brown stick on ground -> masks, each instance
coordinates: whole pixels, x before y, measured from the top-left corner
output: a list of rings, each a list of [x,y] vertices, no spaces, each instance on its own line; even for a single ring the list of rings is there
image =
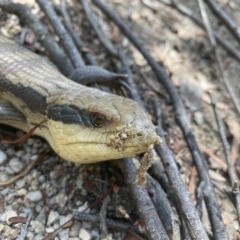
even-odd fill
[[[224,149],[226,160],[228,167],[228,174],[230,182],[230,184],[232,188],[232,194],[234,198],[234,201],[235,207],[237,211],[238,221],[240,225],[240,200],[239,185],[235,170],[233,165],[231,157],[230,146],[227,139],[225,132],[224,125],[219,115],[218,109],[217,109],[216,105],[216,101],[214,95],[210,93],[210,95],[214,112],[216,120],[218,125],[218,129],[222,142]]]

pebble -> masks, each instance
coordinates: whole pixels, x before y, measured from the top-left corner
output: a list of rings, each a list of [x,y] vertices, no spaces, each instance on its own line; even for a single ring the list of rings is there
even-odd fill
[[[28,192],[26,196],[26,200],[27,199],[33,202],[37,202],[41,200],[42,198],[42,193],[39,191],[31,191],[33,192]]]
[[[25,154],[24,150],[20,150],[20,151],[15,152],[15,157],[16,155],[19,159],[20,158]]]
[[[21,161],[18,160],[20,159],[15,157],[13,158],[9,161],[9,165],[11,168],[15,173],[19,173],[23,168],[24,166]]]
[[[26,236],[28,240],[33,240],[34,238],[34,234],[33,233],[29,231]]]
[[[86,202],[81,206],[79,207],[77,211],[79,212],[83,212],[88,206],[88,203]],[[90,212],[90,208],[88,208],[85,212],[85,213],[89,213]]]
[[[99,233],[97,231],[93,230],[92,229],[91,234],[94,239],[95,240],[99,240],[100,238]]]
[[[42,142],[41,139],[35,139],[34,143],[33,144],[34,147],[39,148],[42,146]]]
[[[6,154],[11,157],[15,155],[15,152],[13,148],[9,148],[6,150]]]
[[[59,235],[59,239],[68,239],[69,237],[69,228],[68,228],[61,230],[58,235]]]
[[[46,192],[48,197],[52,197],[53,195],[57,193],[57,189],[54,187],[48,184],[45,189]]]
[[[27,194],[27,190],[24,188],[21,189],[17,191],[19,192],[17,192],[19,196],[25,196]]]
[[[86,230],[82,228],[81,228],[79,232],[79,238],[82,240],[91,240],[92,238],[91,234]]]
[[[68,197],[64,194],[58,194],[56,197],[56,203],[60,206],[58,207],[62,207],[60,208],[64,207],[68,199]]]
[[[43,234],[45,232],[45,228],[44,224],[39,221],[31,221],[31,227],[34,232],[38,234]]]
[[[17,187],[19,188],[23,188],[25,185],[25,180],[26,179],[22,178],[16,182]]]
[[[48,227],[45,229],[47,233],[55,232],[53,231],[56,230],[52,227]]]
[[[34,240],[42,240],[43,238],[44,237],[40,234],[37,234],[34,238]]]
[[[83,179],[79,178],[78,178],[76,182],[77,187],[80,189],[84,188],[82,187],[83,183]]]
[[[47,223],[48,226],[53,224],[57,219],[58,221],[59,215],[58,213],[54,211],[50,211],[48,218],[48,222]]]
[[[1,235],[4,230],[5,226],[6,225],[1,224],[0,225],[0,233]]]
[[[2,164],[7,160],[7,156],[6,153],[1,150],[0,151],[0,164]]]
[[[29,138],[27,141],[27,143],[29,146],[33,145],[34,141],[34,139],[33,138]]]
[[[4,182],[8,180],[9,178],[9,176],[6,172],[2,172],[1,170],[0,175],[0,182]]]
[[[6,220],[6,218],[7,212],[0,214],[0,220],[1,222],[5,222]]]
[[[6,238],[13,240],[17,238],[18,236],[18,234],[16,230],[12,228],[8,227],[6,227],[5,230],[5,232],[3,236]]]
[[[72,217],[72,216],[73,215],[69,214],[66,216],[60,216],[60,225],[62,225],[69,221]]]
[[[25,153],[22,157],[21,159],[25,162],[29,162],[31,157],[31,154],[29,153]]]
[[[78,221],[74,221],[74,225],[70,228],[70,233],[68,234],[72,237],[77,237],[79,233],[81,227],[81,223]]]
[[[10,221],[9,223],[9,219],[13,217],[16,217],[17,215],[18,214],[14,211],[8,211],[6,214],[6,221],[9,226],[11,223]]]

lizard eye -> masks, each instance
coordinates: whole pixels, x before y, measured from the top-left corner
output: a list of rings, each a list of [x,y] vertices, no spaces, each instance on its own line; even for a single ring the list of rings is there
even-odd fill
[[[94,126],[99,127],[100,127],[106,124],[108,121],[104,116],[98,113],[91,113],[91,119]]]

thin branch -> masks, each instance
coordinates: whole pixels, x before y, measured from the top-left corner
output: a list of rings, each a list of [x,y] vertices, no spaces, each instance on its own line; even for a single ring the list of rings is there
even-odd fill
[[[215,38],[213,34],[212,28],[205,9],[204,4],[202,0],[198,0],[200,10],[203,20],[205,27],[205,28],[207,31],[209,39],[215,55],[216,60],[218,64],[221,74],[221,76],[228,91],[234,104],[237,111],[240,116],[240,106],[239,99],[236,95],[233,88],[231,83],[227,77],[225,72],[224,69],[220,55],[217,48]]]
[[[217,16],[228,29],[229,31],[237,41],[240,45],[240,32],[237,25],[234,21],[214,0],[204,0],[208,5],[211,9],[213,13]]]
[[[170,239],[172,239],[173,233],[173,228],[174,214],[172,210],[166,194],[163,190],[160,184],[152,177],[148,174],[147,175],[147,190],[150,196],[162,223]]]
[[[231,156],[230,146],[226,137],[224,125],[219,115],[219,113],[216,105],[216,101],[214,96],[211,92],[210,95],[210,96],[214,112],[216,120],[218,125],[218,129],[221,139],[225,154],[226,160],[228,167],[228,172],[230,183],[232,188],[232,192],[235,199],[235,207],[236,207],[239,224],[240,224],[240,202],[239,185],[237,177],[235,171],[232,161]]]
[[[41,9],[45,14],[47,18],[51,24],[55,32],[60,39],[64,46],[64,47],[68,54],[71,60],[73,65],[77,68],[85,65],[85,64],[76,47],[72,39],[69,35],[64,27],[61,22],[53,8],[49,3],[47,0],[37,0],[37,2],[41,8]]]
[[[70,33],[75,44],[77,48],[81,51],[83,56],[88,64],[91,65],[97,66],[98,65],[94,57],[93,53],[87,50],[84,49],[86,49],[85,45],[78,34],[74,31],[73,26],[72,28],[71,20],[67,11],[66,2],[65,0],[62,0],[62,7],[58,7],[57,5],[54,5],[55,10],[61,14],[63,18],[63,21],[64,25],[69,33]]]
[[[205,181],[208,186],[209,193],[205,199],[207,203],[207,207],[209,211],[209,215],[212,220],[212,225],[216,234],[216,239],[225,239],[226,234],[224,225],[222,221],[221,214],[220,210],[209,174],[207,168],[206,160],[200,150],[193,132],[182,101],[179,96],[177,90],[173,84],[164,71],[149,53],[148,51],[129,27],[107,6],[99,0],[93,0],[93,3],[98,7],[119,27],[122,32],[142,54],[152,68],[156,75],[158,80],[166,89],[172,100],[174,106],[176,118],[184,134],[186,139],[194,161],[198,171],[198,175],[201,181]],[[195,232],[195,237],[199,233]],[[208,239],[206,235],[206,239]]]
[[[143,102],[139,94],[137,86],[132,77],[132,72],[129,65],[129,61],[125,54],[124,55],[123,49],[119,48],[118,51],[118,55],[123,67],[123,71],[127,74],[127,82],[131,90],[131,98],[138,102],[141,107],[146,110],[144,106]]]
[[[161,145],[157,146],[156,149],[162,160],[165,170],[167,176],[170,184],[175,194],[176,201],[180,207],[181,214],[180,214],[183,218],[185,222],[189,232],[190,236],[194,239],[202,240],[205,239],[209,239],[205,231],[202,223],[192,201],[191,196],[182,180],[178,170],[177,166],[173,157],[172,153],[168,147],[163,133],[161,121],[161,111],[157,101],[155,101],[155,107],[157,111],[158,121],[158,133],[162,140]]]
[[[139,227],[132,225],[134,224],[126,223],[125,221],[109,219],[110,218],[106,218],[106,223],[108,227],[119,229],[123,230],[128,231],[128,230],[133,232],[137,234],[143,234],[143,229],[137,228]],[[99,223],[100,222],[100,218],[99,215],[83,213],[79,212],[75,212],[73,218],[80,221],[87,221],[95,223]]]
[[[138,211],[143,224],[143,226],[148,226],[148,228],[146,228],[146,232],[149,239],[150,240],[167,240],[169,239],[158,216],[151,200],[146,190],[145,186],[140,185],[136,185],[136,167],[132,159],[128,158],[126,158],[121,160],[120,159],[119,163],[122,169],[124,176],[124,178],[126,181],[130,190],[134,193],[133,197],[137,206]]]
[[[27,214],[28,215],[26,224],[25,225],[24,229],[21,230],[21,233],[18,239],[19,240],[24,240],[26,236],[28,231],[27,230],[29,226],[33,213],[32,210],[28,209],[25,210],[25,211]]]
[[[102,44],[111,55],[116,57],[117,56],[117,52],[115,48],[111,42],[107,39],[104,33],[98,23],[95,15],[90,8],[86,0],[79,0],[79,1],[82,5],[89,21],[90,22],[98,37]]]

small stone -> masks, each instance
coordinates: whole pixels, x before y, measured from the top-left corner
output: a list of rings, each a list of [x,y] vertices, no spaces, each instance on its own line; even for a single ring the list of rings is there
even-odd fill
[[[14,156],[15,152],[14,149],[10,148],[9,147],[6,151],[6,154],[11,157]]]
[[[60,225],[62,225],[66,223],[67,222],[72,219],[72,215],[70,214],[66,215],[68,216],[61,216],[60,219]]]
[[[113,240],[112,235],[113,234],[108,234],[106,237],[101,239],[102,240]]]
[[[19,192],[17,192],[19,196],[25,196],[27,194],[27,190],[23,188],[19,190],[17,191]]]
[[[5,222],[6,221],[6,217],[7,213],[6,212],[1,214],[0,215],[0,220],[1,222]]]
[[[59,218],[59,214],[57,212],[53,211],[52,210],[49,214],[48,219],[48,221],[47,225],[51,225],[52,224]]]
[[[4,182],[8,180],[9,178],[9,176],[6,172],[2,172],[1,170],[0,175],[0,182]]]
[[[38,157],[38,155],[32,155],[30,159],[32,161],[36,160]]]
[[[21,158],[24,154],[25,153],[24,150],[19,150],[21,151],[17,151],[15,154],[15,156],[18,156],[16,157]]]
[[[92,229],[91,234],[94,239],[100,239],[99,233],[97,231],[93,230]]]
[[[59,235],[59,238],[62,239],[69,239],[69,228],[68,228],[61,230],[58,235]]]
[[[56,202],[60,207],[64,207],[68,199],[68,197],[66,195],[62,194],[58,194],[56,198]]]
[[[92,238],[91,234],[86,230],[82,228],[81,228],[79,232],[79,238],[82,240],[91,240]]]
[[[26,198],[27,199],[33,202],[37,202],[41,200],[42,198],[42,193],[39,191],[34,191],[27,193]]]
[[[18,216],[16,215],[18,214],[14,211],[8,211],[6,214],[6,221],[9,226],[11,223],[9,220],[10,218]]]
[[[54,228],[52,227],[48,227],[47,229],[46,227],[46,232],[49,233],[54,232]]]
[[[48,184],[45,189],[46,193],[47,193],[48,197],[51,197],[57,193],[57,191],[56,187],[51,186],[53,185]]]
[[[9,165],[11,168],[15,173],[19,173],[23,168],[23,166],[22,162],[20,162],[18,158],[13,158],[9,161]]]
[[[35,139],[34,143],[33,144],[34,147],[39,148],[42,146],[42,142],[41,139]]]
[[[0,224],[0,234],[2,234],[4,230],[5,226],[6,225]]]
[[[34,234],[32,232],[28,232],[27,235],[26,235],[28,240],[33,240],[34,238]]]
[[[44,223],[42,223],[39,221],[31,221],[31,227],[34,232],[38,234],[43,234],[45,232],[45,228],[43,224]]]
[[[76,182],[77,187],[80,189],[84,188],[82,187],[83,183],[83,179],[79,178],[78,178]]]
[[[2,164],[7,160],[7,156],[6,153],[1,150],[0,151],[0,164]]]
[[[42,240],[43,238],[44,237],[40,234],[37,234],[34,238],[34,240]]]
[[[33,138],[29,138],[27,141],[27,143],[29,146],[33,145],[34,141],[34,139]]]
[[[29,162],[31,158],[31,154],[30,153],[26,153],[21,157],[22,161],[27,162]]]
[[[9,227],[5,230],[4,237],[7,238],[8,238],[12,240],[17,239],[18,235],[17,231],[14,229]]]
[[[77,237],[79,233],[81,227],[81,223],[78,221],[74,221],[74,225],[70,228],[70,233],[68,234],[72,237]]]
[[[38,204],[36,204],[35,209],[38,214],[42,209],[42,206]]]
[[[84,211],[85,213],[89,213],[90,211],[90,210],[88,207],[88,203],[86,201],[83,205],[78,208],[78,212],[83,212]],[[87,210],[85,211],[86,208],[88,208]]]
[[[23,188],[25,184],[25,182],[24,178],[22,178],[16,182],[17,187],[19,188]]]

